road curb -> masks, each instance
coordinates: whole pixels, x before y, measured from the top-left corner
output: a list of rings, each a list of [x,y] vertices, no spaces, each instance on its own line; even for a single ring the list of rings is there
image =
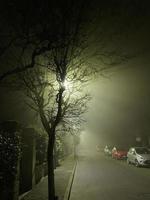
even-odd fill
[[[69,180],[65,193],[63,200],[69,200],[70,198],[71,191],[74,178],[76,170],[77,165],[77,161],[76,159],[74,166],[70,177]]]

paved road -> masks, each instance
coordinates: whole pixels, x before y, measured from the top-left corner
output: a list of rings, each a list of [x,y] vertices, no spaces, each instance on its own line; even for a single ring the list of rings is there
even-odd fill
[[[101,153],[95,152],[91,153],[83,149],[79,153],[78,162],[71,193],[70,200],[150,200],[150,168],[137,168],[131,165],[128,166],[125,161],[120,161],[114,160],[108,157],[106,157]]]

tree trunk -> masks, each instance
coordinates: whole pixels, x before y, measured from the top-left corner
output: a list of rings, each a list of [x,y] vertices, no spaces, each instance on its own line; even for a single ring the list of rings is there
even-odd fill
[[[50,138],[49,136],[48,145],[47,155],[48,169],[48,200],[55,200],[55,191],[54,176],[54,167],[53,156],[53,152],[55,137]]]
[[[51,128],[50,129],[49,123],[46,118],[44,112],[42,108],[40,108],[40,115],[43,126],[48,135],[48,139],[47,156],[48,172],[48,200],[56,200],[57,198],[55,196],[55,191],[54,174],[54,158],[53,151],[54,153],[55,136],[55,130],[56,126],[54,126]]]

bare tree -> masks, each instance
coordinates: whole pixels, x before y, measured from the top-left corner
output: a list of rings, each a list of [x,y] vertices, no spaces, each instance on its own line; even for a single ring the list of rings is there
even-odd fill
[[[48,165],[48,177],[49,199],[54,200],[55,196],[54,179],[53,153],[56,133],[57,129],[61,122],[68,124],[79,123],[83,120],[82,115],[86,110],[86,103],[89,99],[89,95],[82,93],[82,89],[96,71],[102,71],[116,65],[113,58],[116,56],[116,50],[110,51],[106,48],[105,31],[101,33],[99,49],[98,55],[105,65],[104,67],[97,67],[95,68],[88,65],[85,66],[85,60],[83,55],[83,51],[86,47],[87,37],[86,30],[82,25],[85,5],[85,1],[79,1],[69,0],[57,2],[50,1],[49,3],[44,1],[40,4],[40,8],[36,9],[32,3],[29,11],[27,10],[28,6],[21,7],[22,11],[18,19],[21,19],[17,25],[16,20],[10,23],[13,27],[17,36],[17,42],[15,41],[16,52],[18,61],[18,65],[7,71],[0,76],[0,80],[2,80],[6,77],[13,74],[19,73],[21,78],[21,84],[20,86],[31,101],[27,103],[32,109],[39,113],[42,124],[47,133],[49,138],[47,155]],[[120,60],[116,63],[120,63],[125,56],[120,56],[120,53],[116,60]],[[67,83],[70,84],[70,88],[67,88]],[[20,32],[20,26],[22,27]]]
[[[23,72],[27,69],[32,68],[35,66],[36,61],[40,55],[52,49],[52,44],[56,39],[52,32],[53,28],[52,18],[53,18],[51,11],[53,8],[52,3],[45,2],[37,3],[33,1],[29,2],[24,1],[21,3],[18,1],[9,1],[9,0],[1,4],[0,13],[0,59],[1,63],[0,78],[0,83],[6,78],[17,73]],[[26,59],[26,64],[22,65]]]
[[[1,5],[0,14],[1,21],[0,22],[0,59],[5,55],[10,63],[4,62],[6,63],[1,62],[2,67],[6,69],[0,71],[0,82],[10,75],[24,71],[29,68],[33,68],[37,58],[42,54],[53,49],[53,48],[60,47],[63,39],[66,47],[66,41],[70,42],[69,36],[73,34],[72,38],[75,45],[76,38],[79,37],[78,30],[80,29],[81,19],[84,14],[90,18],[90,23],[84,30],[84,35],[86,38],[87,32],[95,39],[90,41],[93,45],[92,50],[89,56],[92,57],[93,55],[104,64],[100,69],[106,70],[111,64],[111,68],[129,59],[137,54],[134,48],[134,53],[129,52],[125,44],[129,37],[131,39],[135,34],[136,30],[140,28],[145,21],[145,17],[147,17],[149,12],[146,8],[147,3],[143,4],[139,1],[135,2],[123,2],[115,1],[108,4],[95,1],[77,1],[69,0],[61,1],[42,1],[44,2],[37,1],[36,4],[33,0],[30,3],[24,0],[21,4],[20,1],[7,1]],[[24,60],[27,56],[30,58],[28,63],[24,66],[20,65],[20,60]],[[14,57],[17,57],[18,63],[14,62]],[[13,50],[13,58],[9,58]],[[87,6],[87,12],[82,11]],[[94,34],[89,31],[94,28]],[[140,49],[140,54],[144,51]],[[124,36],[122,41],[122,35]]]
[[[86,68],[83,66],[80,71],[81,63],[79,65],[79,57],[83,48],[80,33],[82,20],[82,16],[84,8],[84,1],[77,2],[73,1],[60,1],[59,4],[52,1],[52,2],[42,3],[40,9],[34,10],[35,16],[30,14],[33,10],[27,10],[29,7],[26,3],[23,8],[20,4],[15,5],[10,3],[11,8],[15,12],[9,20],[10,25],[9,29],[14,30],[14,34],[17,38],[12,49],[16,55],[10,58],[14,66],[0,75],[0,80],[3,80],[7,77],[14,74],[19,74],[23,82],[22,83],[25,87],[26,94],[35,104],[28,103],[30,107],[39,113],[42,124],[47,133],[48,133],[49,139],[47,155],[48,163],[48,177],[49,199],[55,199],[54,177],[53,154],[55,140],[56,130],[65,115],[69,111],[69,107],[73,106],[70,102],[71,95],[66,95],[67,91],[65,87],[67,76],[70,81],[75,80],[81,83],[85,77]],[[39,66],[44,69],[46,68],[50,71],[48,81],[43,77],[43,71],[38,69],[30,76],[31,71],[28,70],[36,67]],[[75,111],[77,111],[77,104],[80,106],[81,101],[76,102],[75,97],[74,100],[74,112],[72,108],[72,116]],[[18,13],[18,8],[23,10]],[[13,21],[13,15],[14,15],[15,19]],[[86,95],[84,99],[88,99]],[[81,112],[83,114],[83,107]],[[48,94],[47,98],[44,97]],[[33,8],[32,4],[30,8]],[[42,15],[44,10],[44,16]],[[16,58],[14,62],[14,57]],[[30,17],[33,16],[33,19]]]
[[[53,162],[54,158],[53,155],[56,133],[59,125],[63,124],[69,129],[74,125],[78,126],[85,120],[83,115],[87,109],[87,103],[90,98],[86,91],[83,91],[83,87],[87,80],[83,80],[84,76],[84,72],[82,76],[78,70],[73,74],[79,82],[82,82],[82,88],[78,82],[74,83],[68,80],[68,82],[63,84],[60,89],[60,83],[56,81],[55,75],[50,72],[46,69],[37,67],[34,69],[26,70],[25,72],[18,75],[18,79],[10,85],[15,88],[22,91],[28,97],[28,101],[26,102],[30,108],[39,114],[42,124],[47,134],[49,139],[48,144],[47,156],[48,166],[48,174],[49,190],[50,194],[49,195],[49,199],[53,199],[55,194],[54,181],[54,169]]]

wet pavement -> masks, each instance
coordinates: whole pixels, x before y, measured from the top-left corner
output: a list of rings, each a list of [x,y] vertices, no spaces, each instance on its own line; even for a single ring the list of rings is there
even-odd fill
[[[72,156],[70,156],[65,159],[65,160],[61,162],[61,166],[56,168],[55,173],[55,184],[56,194],[59,198],[59,200],[63,200],[66,189],[68,185],[69,179],[73,169],[74,165],[74,157]],[[48,198],[48,182],[47,177],[46,177],[42,179],[40,183],[39,183],[28,193],[20,200],[47,200]]]
[[[132,165],[127,165],[125,161],[121,161],[115,160],[110,157],[108,157],[99,152],[95,150],[81,148],[78,152],[78,161],[74,180],[71,192],[70,200],[150,200],[150,168],[137,168]]]

